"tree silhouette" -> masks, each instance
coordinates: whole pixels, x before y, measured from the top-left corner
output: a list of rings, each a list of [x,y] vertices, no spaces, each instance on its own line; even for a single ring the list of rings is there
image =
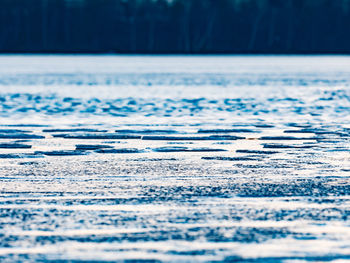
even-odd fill
[[[350,37],[348,33],[350,22],[350,0],[0,0],[0,52],[70,52],[161,53],[350,53]]]

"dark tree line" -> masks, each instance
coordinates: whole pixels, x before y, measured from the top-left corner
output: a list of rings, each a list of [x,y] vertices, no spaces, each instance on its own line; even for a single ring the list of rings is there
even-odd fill
[[[90,52],[141,53],[350,53],[350,0],[0,0],[0,52]]]

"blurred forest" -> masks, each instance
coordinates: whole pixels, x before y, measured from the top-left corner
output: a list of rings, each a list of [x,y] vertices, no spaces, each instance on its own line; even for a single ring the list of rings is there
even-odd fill
[[[40,52],[133,53],[350,53],[350,0],[0,0],[0,52]]]

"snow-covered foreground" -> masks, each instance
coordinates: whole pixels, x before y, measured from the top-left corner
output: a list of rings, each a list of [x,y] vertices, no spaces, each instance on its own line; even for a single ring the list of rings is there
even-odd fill
[[[84,56],[0,56],[0,260],[5,262],[22,261],[153,261],[308,262],[348,262],[350,258],[350,57],[210,57]]]

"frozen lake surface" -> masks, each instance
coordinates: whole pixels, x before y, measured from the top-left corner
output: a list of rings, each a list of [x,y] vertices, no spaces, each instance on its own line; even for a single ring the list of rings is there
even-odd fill
[[[22,261],[31,262],[127,261],[166,262],[190,261],[203,262],[350,262],[350,57],[342,56],[110,56],[0,56],[0,262]]]

